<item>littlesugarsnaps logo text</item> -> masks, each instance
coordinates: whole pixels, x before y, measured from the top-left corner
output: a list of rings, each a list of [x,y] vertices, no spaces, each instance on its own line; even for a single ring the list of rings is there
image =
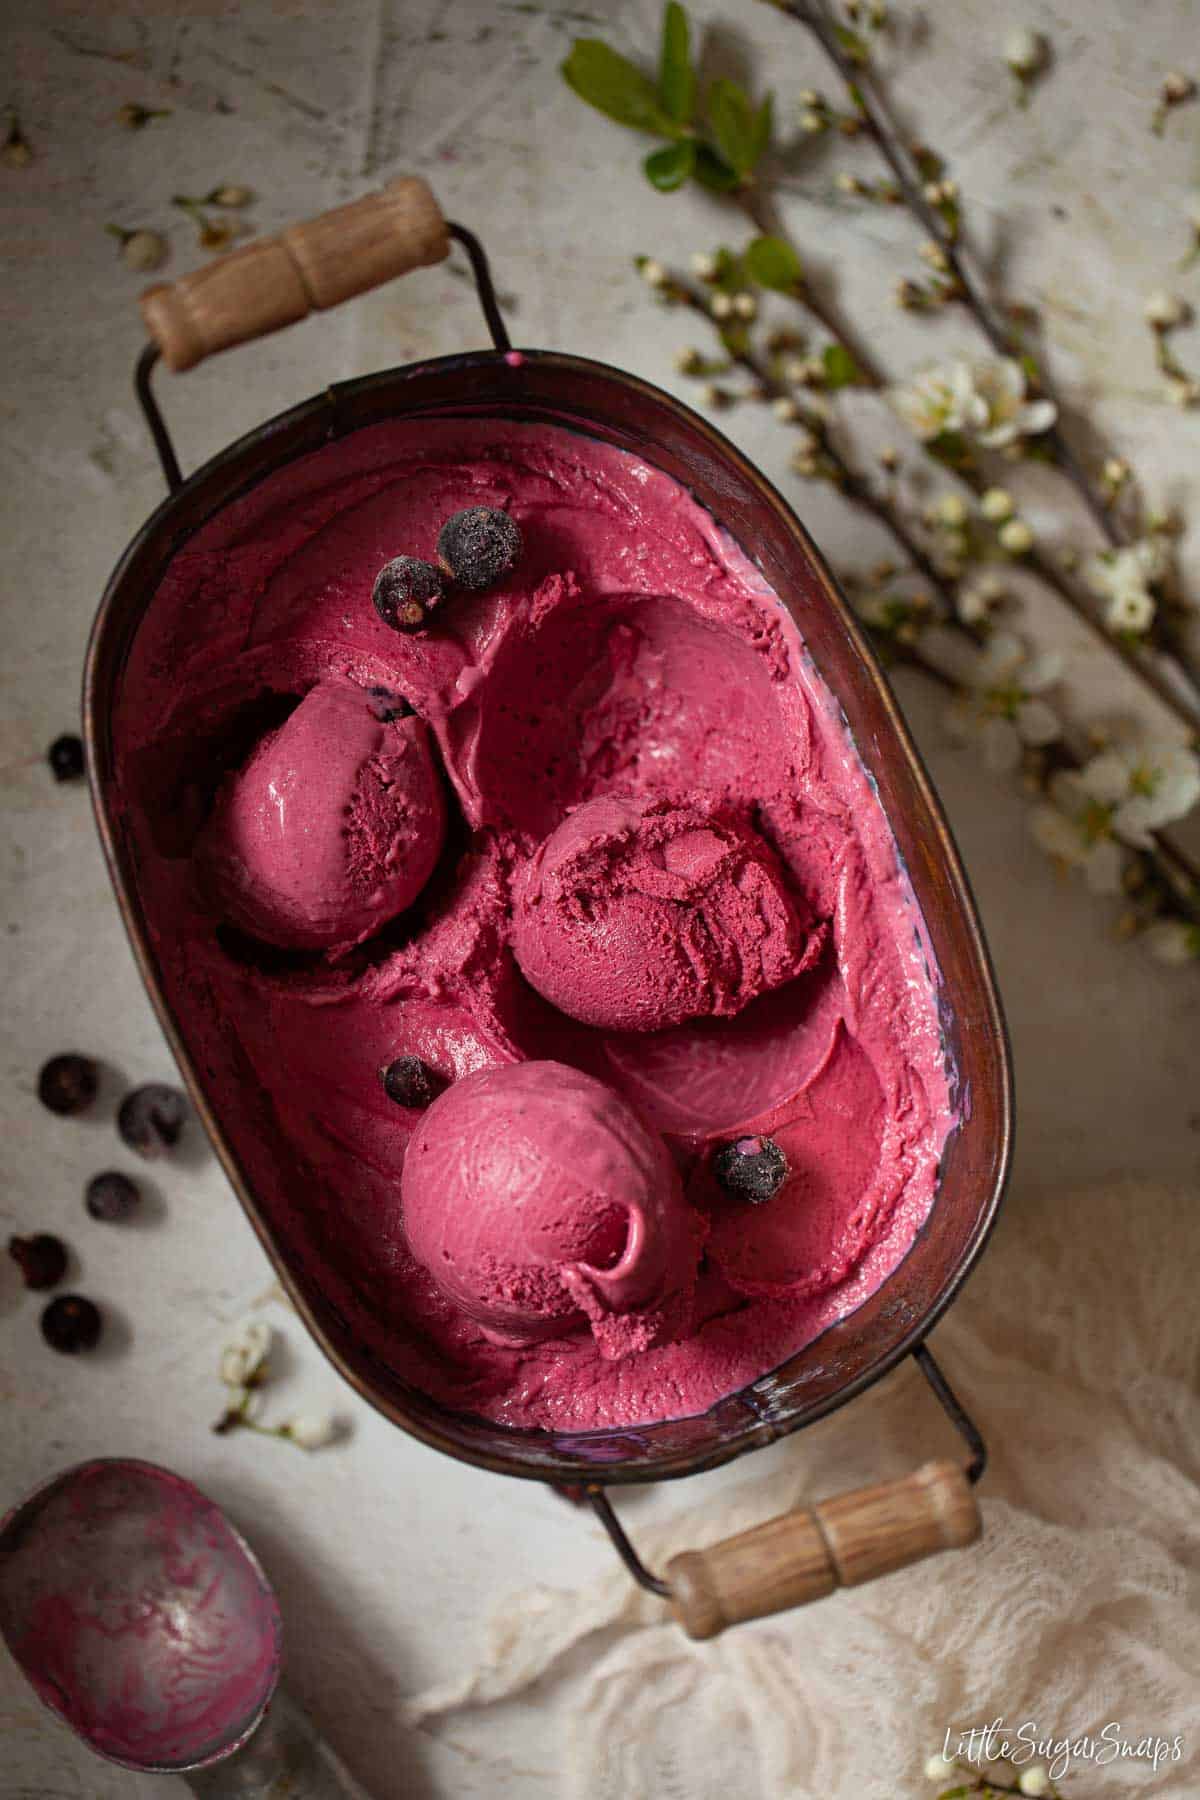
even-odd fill
[[[1018,1770],[1036,1764],[1043,1765],[1054,1782],[1065,1778],[1075,1764],[1087,1763],[1100,1768],[1123,1762],[1143,1762],[1155,1773],[1166,1764],[1182,1760],[1183,1742],[1181,1735],[1166,1736],[1129,1730],[1116,1720],[1105,1723],[1098,1731],[1069,1735],[1043,1729],[1037,1722],[1029,1719],[1014,1725],[1000,1716],[987,1725],[947,1728],[941,1753],[948,1764],[969,1764],[980,1768],[991,1762],[1007,1762]]]

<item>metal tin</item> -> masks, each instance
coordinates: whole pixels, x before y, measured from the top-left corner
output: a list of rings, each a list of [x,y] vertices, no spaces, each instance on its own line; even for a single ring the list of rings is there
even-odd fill
[[[719,1465],[805,1426],[854,1397],[918,1347],[957,1293],[984,1246],[1002,1197],[1012,1144],[1012,1083],[1005,1026],[977,913],[949,827],[883,673],[825,564],[796,515],[765,477],[712,425],[661,389],[598,362],[557,352],[487,352],[446,357],[336,385],[259,427],[204,465],[163,502],[127,549],[104,592],[91,637],[84,678],[84,727],[94,808],[117,898],[144,982],[205,1127],[251,1222],[309,1329],[341,1373],[370,1403],[410,1434],[456,1458],[517,1477],[599,1486],[680,1477]],[[904,1262],[864,1304],[777,1368],[693,1418],[580,1433],[508,1428],[444,1409],[365,1349],[322,1287],[320,1265],[293,1236],[281,1237],[246,1178],[164,997],[139,893],[137,870],[114,789],[113,716],[128,650],[171,558],[201,524],[267,475],[349,432],[384,420],[480,416],[543,422],[575,429],[639,455],[688,488],[748,551],[793,615],[818,668],[840,702],[860,756],[875,783],[925,924],[939,980],[941,1018],[961,1119],[946,1147],[934,1209]]]

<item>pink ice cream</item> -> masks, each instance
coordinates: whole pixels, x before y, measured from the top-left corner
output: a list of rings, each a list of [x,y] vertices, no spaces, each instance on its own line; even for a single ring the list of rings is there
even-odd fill
[[[604,1029],[650,1031],[698,1017],[736,1015],[759,995],[801,974],[819,948],[819,935],[805,930],[772,851],[740,822],[692,805],[642,798],[604,797],[582,804],[544,841],[523,872],[514,906],[513,948],[523,974],[546,1000],[573,1018]]]
[[[693,1414],[767,1373],[874,1292],[900,1264],[934,1203],[939,1158],[954,1117],[928,942],[875,792],[793,618],[732,539],[677,483],[645,461],[566,430],[490,419],[421,419],[358,430],[272,475],[202,526],[173,556],[132,645],[114,717],[116,776],[164,991],[272,1228],[300,1250],[370,1355],[443,1406],[514,1427],[588,1431]],[[505,509],[525,541],[520,562],[491,593],[453,596],[428,631],[391,632],[370,604],[376,572],[398,553],[432,560],[442,520],[479,505]],[[719,1146],[767,1134],[785,1150],[788,1178],[762,1205],[736,1199],[713,1179]],[[379,1072],[401,1057],[419,1057],[448,1088],[425,1113],[389,1099]],[[303,767],[296,838],[276,842],[271,783]],[[409,701],[416,716],[380,724],[375,689]],[[235,947],[216,927],[232,917],[252,941]]]
[[[685,1202],[679,1176],[664,1143],[612,1089],[588,1074],[556,1062],[529,1062],[483,1070],[460,1079],[428,1108],[407,1147],[402,1184],[404,1232],[410,1249],[441,1291],[495,1343],[519,1346],[558,1337],[588,1324],[602,1356],[616,1357],[685,1335],[704,1222]]]
[[[424,722],[413,716],[388,717],[397,709],[391,696],[372,697],[349,681],[329,679],[315,685],[287,720],[260,742],[246,766],[226,779],[197,853],[205,884],[225,918],[254,937],[288,949],[347,949],[367,938],[413,903],[435,867],[445,836],[445,805]]]

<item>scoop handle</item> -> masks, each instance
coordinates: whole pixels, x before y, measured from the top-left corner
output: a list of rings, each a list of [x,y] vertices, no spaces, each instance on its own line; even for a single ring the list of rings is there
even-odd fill
[[[690,1638],[711,1638],[729,1626],[823,1598],[839,1587],[856,1586],[946,1549],[964,1547],[980,1537],[981,1522],[974,1491],[963,1469],[949,1461],[932,1461],[901,1479],[855,1490],[774,1519],[706,1549],[678,1554],[665,1568],[673,1611]]]
[[[309,1717],[287,1693],[278,1689],[263,1720],[245,1746],[209,1768],[189,1772],[184,1778],[187,1787],[202,1800],[372,1800],[368,1793],[354,1778],[317,1731]]]
[[[139,305],[148,331],[169,368],[179,373],[217,351],[264,336],[414,269],[441,261],[449,254],[450,242],[446,221],[426,181],[409,175],[359,199],[224,255],[173,283],[153,285],[142,294]]]

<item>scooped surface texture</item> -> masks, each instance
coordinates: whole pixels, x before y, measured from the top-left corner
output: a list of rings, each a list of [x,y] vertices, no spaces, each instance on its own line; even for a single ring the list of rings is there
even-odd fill
[[[288,466],[224,509],[175,552],[134,641],[114,720],[120,810],[169,1004],[273,1231],[295,1244],[369,1350],[441,1404],[509,1425],[579,1430],[687,1416],[767,1372],[869,1296],[900,1263],[933,1205],[939,1156],[955,1117],[937,1017],[936,973],[888,823],[840,716],[787,611],[721,526],[672,479],[636,457],[550,425],[426,419],[365,428]],[[514,522],[485,589],[452,579],[425,629],[391,630],[371,601],[378,571],[401,555],[436,564],[445,522],[484,509]],[[720,1151],[745,1141],[773,1172],[762,1193],[728,1186]],[[379,1075],[403,1057],[420,1060],[431,1105],[396,1104]]]

